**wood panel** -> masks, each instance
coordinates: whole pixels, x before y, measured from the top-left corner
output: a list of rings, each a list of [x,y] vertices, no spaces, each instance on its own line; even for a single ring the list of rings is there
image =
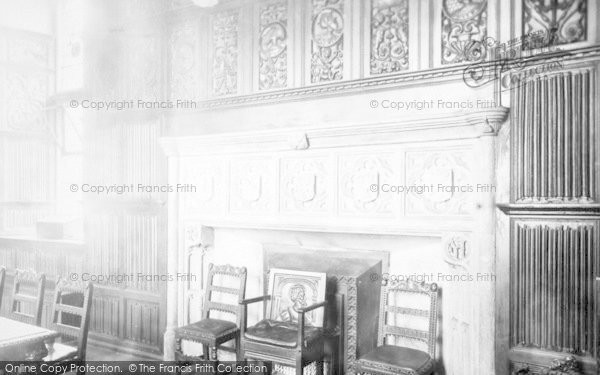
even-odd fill
[[[507,339],[498,346],[510,348],[508,357],[512,373],[533,374],[545,374],[554,371],[571,371],[577,374],[597,374],[598,342],[594,279],[598,276],[600,206],[598,200],[597,151],[598,147],[597,96],[597,62],[578,64],[565,64],[557,71],[540,70],[547,62],[542,61],[519,74],[513,81],[519,83],[511,92],[511,203],[499,206],[510,216],[510,255],[499,262],[499,272],[510,272],[510,281],[500,287],[499,295],[509,297],[510,305],[499,318],[501,322],[499,336]]]
[[[594,70],[583,69],[555,74],[537,76],[532,79],[524,78],[530,73],[526,73],[517,81],[526,83],[516,88],[511,100],[514,111],[513,119],[518,125],[512,135],[512,142],[515,147],[515,159],[513,172],[517,182],[513,195],[513,202],[589,202],[597,200],[596,183],[597,176],[593,162],[595,146],[594,113],[594,94],[593,90],[595,77]]]
[[[595,221],[577,223],[545,222],[519,220],[514,222],[514,234],[511,258],[512,291],[511,296],[511,313],[512,317],[511,346],[523,346],[589,356],[593,356],[597,349],[597,344],[592,333],[594,329],[594,277],[597,272],[598,254],[598,227]]]

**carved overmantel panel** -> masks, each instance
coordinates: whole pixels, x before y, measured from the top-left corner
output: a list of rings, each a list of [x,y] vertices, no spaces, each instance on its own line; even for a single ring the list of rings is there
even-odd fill
[[[202,222],[210,226],[234,226],[278,229],[293,228],[297,230],[390,234],[425,234],[472,230],[474,207],[484,190],[473,162],[480,137],[489,134],[489,123],[502,123],[507,111],[501,108],[487,111],[458,114],[452,117],[437,116],[408,118],[404,124],[370,124],[325,128],[308,128],[303,132],[282,130],[162,139],[162,145],[169,156],[179,158],[180,168],[176,183],[192,184],[197,190],[193,193],[180,194],[180,204],[184,217]]]

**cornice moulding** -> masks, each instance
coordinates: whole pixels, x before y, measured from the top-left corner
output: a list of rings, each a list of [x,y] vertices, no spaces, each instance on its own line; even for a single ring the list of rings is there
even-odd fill
[[[340,125],[331,123],[303,128],[299,126],[287,129],[266,130],[246,132],[224,133],[196,136],[165,137],[159,141],[168,156],[186,156],[230,153],[284,151],[340,147],[367,146],[458,139],[473,139],[496,132],[507,117],[509,110],[503,106],[495,108],[468,112],[456,112],[441,114],[431,114],[407,117],[399,121],[380,123],[364,123]]]
[[[450,66],[414,71],[404,72],[374,77],[360,78],[340,82],[312,85],[294,88],[248,94],[235,95],[219,98],[212,98],[199,101],[197,112],[215,109],[226,109],[251,105],[270,104],[309,98],[318,98],[376,91],[394,88],[399,89],[405,88],[411,85],[427,83],[431,81],[441,82],[450,81],[459,81],[463,79],[465,71],[471,64],[457,64]],[[580,63],[587,59],[597,59],[600,55],[600,45],[594,45],[568,50],[531,56],[526,56],[510,61],[514,65],[523,64],[530,67],[558,59],[565,63],[576,62]],[[487,61],[477,65],[483,69],[501,66],[502,61]],[[464,89],[470,89],[466,84]]]

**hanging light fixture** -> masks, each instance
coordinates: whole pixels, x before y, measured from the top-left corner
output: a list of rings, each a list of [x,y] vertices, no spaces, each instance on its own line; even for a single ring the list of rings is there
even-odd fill
[[[194,4],[195,5],[199,7],[206,8],[212,7],[218,4],[219,0],[192,0]]]

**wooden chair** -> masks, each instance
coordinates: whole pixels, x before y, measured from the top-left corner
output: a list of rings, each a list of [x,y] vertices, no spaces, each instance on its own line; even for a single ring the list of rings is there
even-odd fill
[[[274,280],[271,276],[269,283],[269,295],[248,299],[243,301],[241,340],[241,358],[262,361],[272,361],[272,363],[295,368],[296,375],[302,375],[306,366],[312,363],[316,364],[316,371],[317,375],[323,375],[325,351],[325,342],[324,325],[327,314],[326,307],[326,301],[322,300],[302,308],[294,308],[297,318],[291,319],[282,319],[282,314],[277,314],[278,309],[269,308],[265,318],[252,327],[247,328],[247,306],[254,303],[261,302],[279,305],[282,289],[276,289]],[[318,321],[307,324],[309,313],[323,307],[323,313]],[[294,271],[289,270],[288,282],[298,285],[303,276],[293,276]],[[326,278],[326,274],[312,273],[318,275],[322,275],[323,289],[323,300],[325,293],[324,285]],[[294,286],[289,289],[291,294]]]
[[[85,361],[86,356],[87,342],[90,320],[90,316],[93,293],[93,284],[90,282],[86,283],[72,282],[59,278],[56,285],[53,310],[52,314],[51,329],[60,333],[60,342],[55,342],[49,349],[48,355],[43,359],[45,362],[58,363],[70,361]]]
[[[397,283],[383,289],[383,301],[379,327],[378,347],[357,360],[357,373],[382,375],[395,374],[417,375],[432,374],[435,369],[435,356],[437,336],[437,329],[438,291],[437,284],[418,283],[409,281]]]
[[[11,302],[9,308],[9,318],[25,323],[40,326],[41,322],[43,305],[43,299],[45,288],[45,281],[46,279],[44,274],[38,274],[32,271],[16,270],[13,287],[13,292]]]
[[[201,320],[183,327],[179,327],[175,331],[176,342],[175,359],[179,361],[184,360],[193,360],[198,358],[184,354],[181,345],[183,340],[199,343],[203,346],[203,356],[205,360],[217,360],[217,351],[220,345],[229,341],[235,340],[236,357],[238,357],[240,345],[239,341],[240,335],[241,311],[239,303],[244,299],[247,276],[247,270],[244,266],[240,268],[229,265],[218,265],[210,264],[205,293]],[[224,315],[218,318],[213,317],[213,313]],[[230,316],[231,320],[219,319]],[[224,282],[229,279],[229,283]],[[217,283],[226,285],[217,285]]]
[[[1,312],[2,303],[2,299],[4,290],[5,280],[6,271],[5,267],[0,267],[0,310]]]

